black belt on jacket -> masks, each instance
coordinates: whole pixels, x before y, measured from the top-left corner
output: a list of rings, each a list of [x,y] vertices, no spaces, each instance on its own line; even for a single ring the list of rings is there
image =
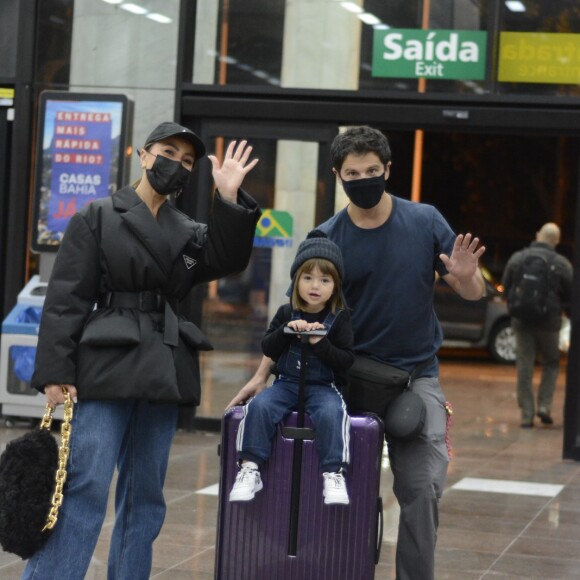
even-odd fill
[[[136,309],[145,312],[164,312],[164,344],[174,346],[178,346],[178,321],[176,313],[177,307],[177,301],[170,297],[151,291],[132,292],[120,291],[112,291],[100,295],[97,304],[97,308],[123,308]]]

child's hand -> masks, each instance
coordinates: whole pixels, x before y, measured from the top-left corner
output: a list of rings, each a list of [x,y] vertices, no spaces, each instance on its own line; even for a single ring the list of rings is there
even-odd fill
[[[302,320],[293,320],[288,322],[287,326],[291,328],[297,332],[307,332],[307,331],[323,329],[325,328],[323,324],[319,322],[309,322]]]
[[[296,332],[302,332],[308,330],[309,323],[306,321],[301,319],[299,320],[293,320],[288,322],[287,325],[289,327]]]
[[[325,328],[324,324],[317,322],[308,322],[304,320],[294,320],[287,323],[287,326],[291,328],[297,332],[305,332],[313,330],[324,330]],[[309,337],[309,341],[312,345],[318,342],[324,337],[321,336],[314,336]]]

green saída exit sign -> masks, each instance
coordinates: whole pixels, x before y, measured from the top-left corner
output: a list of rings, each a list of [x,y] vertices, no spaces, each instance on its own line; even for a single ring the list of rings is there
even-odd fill
[[[485,79],[486,47],[487,33],[483,31],[400,29],[374,29],[372,76],[377,77],[442,79],[481,80]]]

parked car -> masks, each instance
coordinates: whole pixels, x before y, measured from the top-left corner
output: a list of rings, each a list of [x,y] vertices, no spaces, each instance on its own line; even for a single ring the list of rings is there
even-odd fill
[[[511,325],[506,302],[501,286],[494,281],[489,271],[482,267],[482,271],[486,285],[486,296],[478,301],[465,300],[459,296],[442,279],[438,279],[435,286],[434,307],[441,324],[444,335],[443,346],[458,348],[485,348],[496,362],[513,364],[515,360],[515,337]]]

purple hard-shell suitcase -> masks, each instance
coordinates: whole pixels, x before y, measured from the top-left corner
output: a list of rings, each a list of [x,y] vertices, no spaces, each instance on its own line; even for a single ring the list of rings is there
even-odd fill
[[[237,473],[236,435],[242,415],[242,407],[234,407],[225,413],[222,424],[222,436],[220,448],[221,466],[215,573],[215,580],[373,580],[379,556],[382,537],[382,501],[379,495],[380,470],[384,435],[382,421],[374,415],[351,416],[351,463],[346,477],[350,505],[325,505],[323,501],[322,474],[313,440],[295,440],[291,431],[298,423],[298,413],[292,412],[278,429],[270,459],[261,470],[264,487],[250,502],[229,502],[228,497]],[[293,474],[295,470],[294,446],[303,447],[298,471],[300,480],[295,486],[293,499]],[[306,415],[304,427],[312,427]],[[297,508],[292,508],[292,501],[298,502]]]

